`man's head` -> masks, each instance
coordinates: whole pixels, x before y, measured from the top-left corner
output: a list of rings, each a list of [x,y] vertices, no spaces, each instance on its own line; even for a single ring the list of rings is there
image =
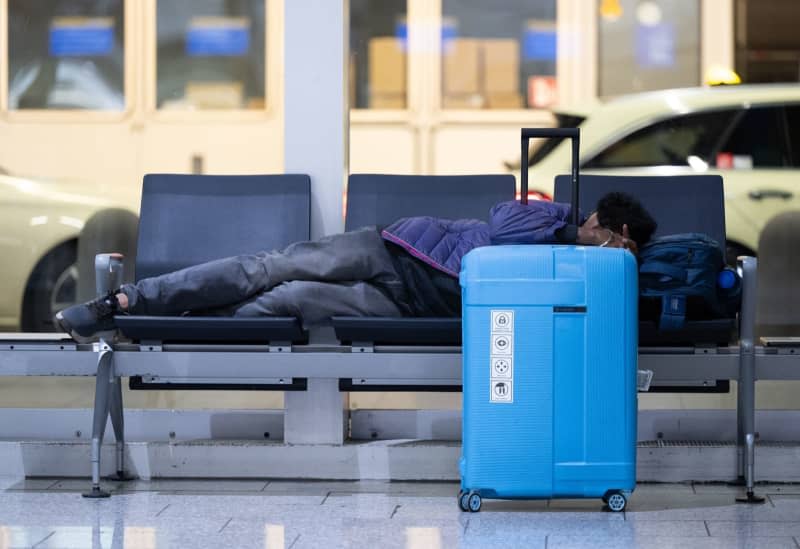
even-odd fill
[[[585,223],[588,228],[602,228],[610,230],[619,235],[623,235],[623,227],[627,227],[627,232],[629,236],[636,244],[640,248],[648,242],[658,226],[656,222],[638,200],[627,194],[619,192],[612,192],[603,196],[598,202],[596,210]]]

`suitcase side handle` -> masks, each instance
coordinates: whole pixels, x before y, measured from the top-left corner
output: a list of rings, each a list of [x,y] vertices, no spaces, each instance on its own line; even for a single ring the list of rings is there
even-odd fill
[[[528,204],[528,169],[529,143],[531,138],[569,138],[572,142],[572,166],[571,171],[572,193],[571,224],[578,225],[579,162],[579,154],[580,132],[579,128],[521,128],[521,191],[520,200],[522,204]]]

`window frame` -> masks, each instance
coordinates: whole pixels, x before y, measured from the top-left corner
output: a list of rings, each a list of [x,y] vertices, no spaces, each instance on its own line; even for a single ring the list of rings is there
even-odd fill
[[[8,23],[9,7],[8,0],[0,0],[0,27],[3,37],[0,41],[0,58],[3,62],[0,68],[0,119],[10,123],[19,122],[104,123],[117,123],[131,116],[137,106],[137,99],[135,81],[136,72],[134,67],[136,39],[140,4],[135,0],[122,0],[125,33],[123,41],[123,91],[125,102],[125,108],[120,111],[88,109],[24,109],[10,110],[8,102],[9,96],[9,42]]]
[[[149,119],[160,122],[191,123],[205,122],[220,123],[231,123],[270,120],[280,116],[283,107],[282,96],[283,79],[281,70],[284,34],[283,25],[283,0],[261,0],[265,5],[265,40],[262,46],[265,50],[264,87],[264,108],[252,109],[226,109],[174,110],[158,108],[158,83],[157,2],[162,0],[142,0],[144,25],[143,40],[144,45],[142,49],[144,72],[143,79],[144,109]]]

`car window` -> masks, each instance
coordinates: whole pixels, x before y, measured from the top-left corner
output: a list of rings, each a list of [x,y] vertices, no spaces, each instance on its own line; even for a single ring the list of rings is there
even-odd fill
[[[704,162],[708,162],[718,140],[728,127],[738,111],[731,109],[682,115],[663,120],[629,134],[616,142],[585,163],[584,168],[604,168],[662,166],[684,166],[689,165],[691,157],[697,157]]]
[[[786,107],[786,122],[788,131],[790,158],[794,167],[800,167],[800,105],[791,105]]]
[[[713,164],[720,168],[746,169],[751,168],[776,168],[787,167],[791,165],[784,123],[783,107],[778,106],[748,108],[728,138],[719,149]]]
[[[565,138],[555,137],[542,139],[540,144],[534,143],[535,149],[529,158],[529,166],[533,166],[545,159]],[[581,116],[561,113],[554,113],[557,123],[556,127],[561,128],[572,128],[579,127],[586,118]]]

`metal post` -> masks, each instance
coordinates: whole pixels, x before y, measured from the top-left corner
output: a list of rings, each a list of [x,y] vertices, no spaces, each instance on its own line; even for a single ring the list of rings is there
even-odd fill
[[[745,495],[736,499],[737,502],[748,503],[763,503],[765,498],[754,495],[755,419],[755,330],[757,287],[757,259],[752,257],[741,257],[738,262],[743,285],[742,290],[742,307],[740,315],[740,368],[738,384],[739,397],[737,401],[739,406],[737,413],[740,426],[744,434],[745,449],[744,456],[744,470],[746,491]]]
[[[95,344],[98,355],[91,450],[92,491],[82,494],[86,498],[102,498],[109,497],[109,493],[99,487],[102,445],[107,421],[113,406],[114,412],[112,419],[117,440],[117,473],[124,477],[123,459],[124,441],[122,414],[123,414],[120,382],[114,371],[113,350],[105,338],[112,340],[116,333],[101,333],[99,342]],[[101,296],[119,287],[122,281],[124,267],[122,254],[113,253],[95,255],[95,284],[97,296]]]
[[[113,374],[111,379],[110,408],[110,415],[116,441],[116,473],[108,478],[111,480],[118,481],[127,481],[132,480],[136,477],[127,474],[124,465],[124,452],[125,448],[124,435],[124,409],[122,397],[121,378]]]
[[[91,448],[91,464],[92,484],[91,491],[84,493],[82,497],[93,498],[101,498],[110,497],[109,493],[100,489],[100,470],[102,445],[106,424],[108,419],[112,384],[113,352],[102,338],[98,344],[99,354],[96,381]]]

